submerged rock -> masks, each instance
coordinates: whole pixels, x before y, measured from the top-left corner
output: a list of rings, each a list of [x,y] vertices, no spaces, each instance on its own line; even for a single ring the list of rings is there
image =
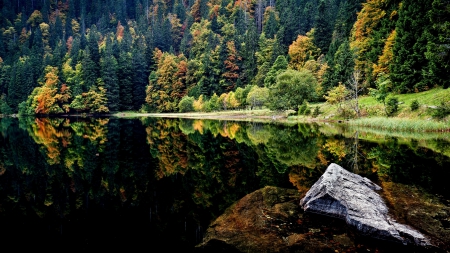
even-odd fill
[[[374,191],[382,189],[366,178],[350,172],[336,164],[332,163],[321,177],[311,188],[300,202],[301,207],[306,211],[335,217],[343,219],[350,225],[366,235],[378,238],[396,241],[405,244],[409,244],[421,246],[426,246],[430,245],[429,240],[417,231],[405,225],[400,224],[388,216],[388,210],[382,198]]]

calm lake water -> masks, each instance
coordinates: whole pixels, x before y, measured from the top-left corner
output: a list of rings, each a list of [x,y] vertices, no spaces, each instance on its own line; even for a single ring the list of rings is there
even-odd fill
[[[321,126],[298,124],[289,126],[272,123],[241,123],[226,121],[144,118],[140,119],[92,118],[35,118],[13,119],[1,119],[0,156],[0,234],[3,246],[13,246],[17,248],[74,250],[99,249],[103,250],[123,248],[129,250],[147,248],[154,252],[181,249],[188,252],[201,242],[207,227],[231,205],[244,196],[267,185],[295,189],[304,192],[322,175],[329,163],[334,162],[351,171],[367,177],[386,188],[382,193],[398,219],[436,237],[442,248],[448,247],[450,231],[450,183],[450,135],[418,135],[398,134],[389,136],[385,134],[325,125]],[[429,213],[431,217],[419,218],[432,225],[421,224],[411,213],[412,208]],[[405,199],[404,192],[412,193]]]

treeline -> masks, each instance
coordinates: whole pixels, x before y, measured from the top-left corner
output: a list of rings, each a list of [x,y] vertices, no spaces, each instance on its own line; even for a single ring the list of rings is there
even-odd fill
[[[167,112],[192,110],[195,101],[214,101],[205,110],[213,110],[264,105],[277,110],[296,109],[304,100],[313,101],[323,99],[323,95],[341,83],[352,89],[350,81],[358,71],[358,82],[366,94],[370,88],[384,93],[421,91],[437,86],[449,87],[449,67],[450,9],[448,0],[366,0],[236,0],[154,0],[111,0],[103,1],[69,0],[55,1],[51,0],[11,1],[3,0],[0,20],[0,75],[0,113],[45,114],[82,112],[103,113],[130,110]],[[250,90],[258,90],[258,96],[249,97]]]

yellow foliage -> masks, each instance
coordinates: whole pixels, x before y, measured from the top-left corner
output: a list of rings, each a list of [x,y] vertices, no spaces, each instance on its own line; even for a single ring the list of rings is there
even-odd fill
[[[27,21],[27,24],[31,24],[32,27],[36,27],[35,26],[43,21],[43,17],[40,11],[36,10],[32,13]]]
[[[203,95],[200,95],[199,99],[198,100],[194,100],[193,106],[195,111],[203,111],[204,103],[203,99]]]
[[[345,142],[342,140],[331,139],[327,139],[327,140],[323,147],[329,151],[331,153],[337,156],[339,161],[341,161],[346,155],[345,146]]]
[[[71,22],[72,27],[72,31],[74,35],[79,35],[80,29],[80,24],[74,19],[72,19]]]
[[[193,124],[193,126],[194,130],[199,131],[200,134],[203,134],[204,124],[203,120],[195,120]]]
[[[50,27],[47,23],[43,22],[39,24],[39,25],[42,35],[44,39],[48,39],[49,34],[50,36],[49,29],[50,31]]]
[[[393,59],[393,48],[396,36],[396,32],[394,29],[390,34],[386,41],[384,46],[382,55],[378,58],[378,63],[373,65],[373,76],[377,77],[378,75],[383,74],[388,74],[389,72],[389,65],[390,63]]]
[[[374,30],[380,23],[382,19],[387,18],[393,19],[398,13],[394,10],[390,15],[386,13],[388,7],[391,0],[368,0],[358,14],[357,19],[352,29],[350,48],[355,52],[358,57],[355,61],[355,69],[359,69],[363,71],[363,76],[369,76],[373,74],[371,71],[371,67],[373,67],[373,62],[368,61],[366,54],[371,48],[373,43],[372,43],[375,38],[372,37]]]
[[[299,70],[304,68],[306,62],[310,60],[314,60],[319,54],[319,50],[313,43],[312,35],[314,31],[313,30],[307,34],[308,36],[298,35],[297,39],[290,45],[288,53],[290,57],[289,65],[292,69]]]

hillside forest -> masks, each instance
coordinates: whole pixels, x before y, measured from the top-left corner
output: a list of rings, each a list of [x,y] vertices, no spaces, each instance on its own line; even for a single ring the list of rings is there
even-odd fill
[[[273,110],[297,109],[303,101],[313,102],[328,99],[336,92],[344,90],[354,94],[374,94],[383,100],[389,94],[421,92],[436,87],[448,88],[450,84],[450,0],[152,0],[0,0],[0,113],[24,115],[82,113],[112,113],[122,111],[163,112],[212,111],[267,106]]]

